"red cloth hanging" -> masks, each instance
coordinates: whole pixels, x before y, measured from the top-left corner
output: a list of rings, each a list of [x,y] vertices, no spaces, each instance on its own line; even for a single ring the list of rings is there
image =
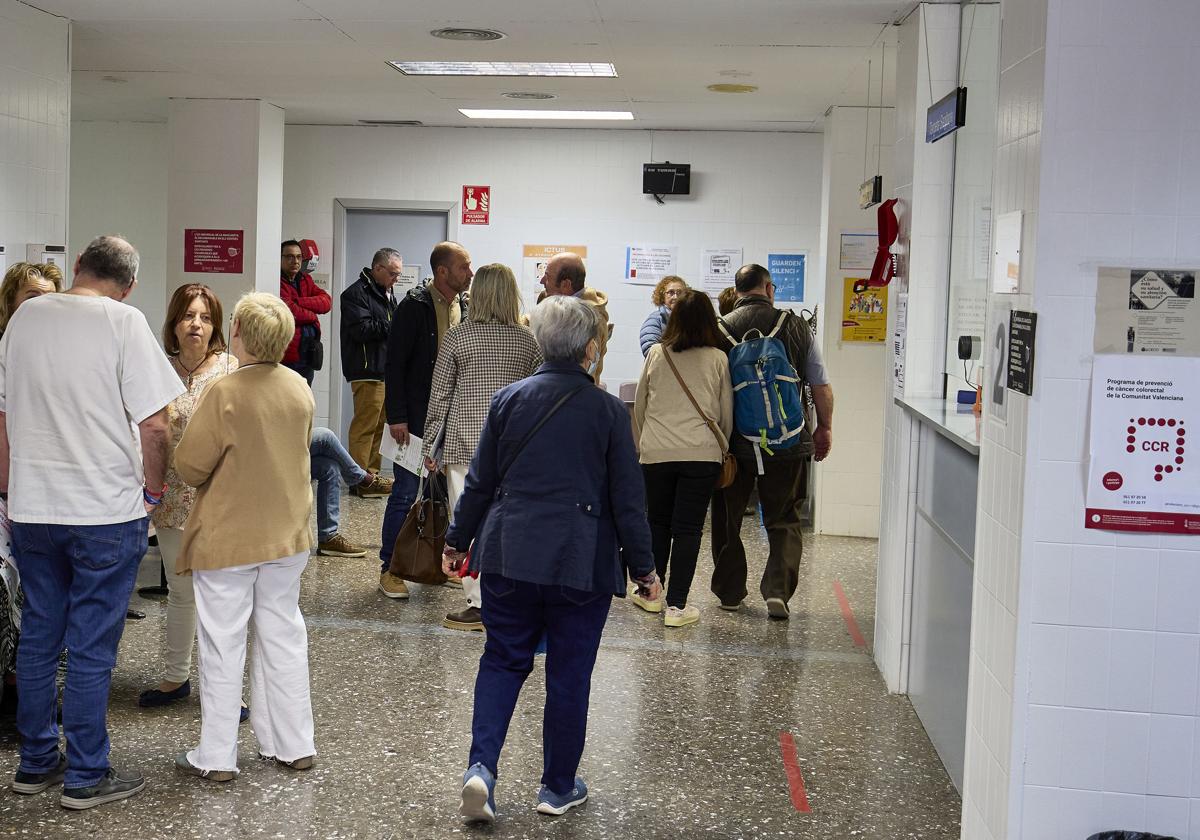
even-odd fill
[[[897,199],[893,198],[881,203],[877,211],[878,237],[879,243],[877,253],[869,279],[864,282],[855,284],[855,292],[866,288],[887,286],[895,274],[895,256],[890,251],[898,236],[898,221],[894,209]]]

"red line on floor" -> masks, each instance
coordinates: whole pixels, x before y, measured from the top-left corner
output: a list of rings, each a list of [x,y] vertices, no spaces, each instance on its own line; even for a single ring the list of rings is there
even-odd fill
[[[811,812],[804,783],[798,762],[795,744],[792,734],[786,731],[780,731],[780,745],[785,771],[789,784],[791,801],[798,812],[807,814]]]
[[[842,614],[849,633],[855,645],[861,647],[866,647],[866,641],[858,626],[845,593],[839,581],[834,581],[833,588],[839,603]]]

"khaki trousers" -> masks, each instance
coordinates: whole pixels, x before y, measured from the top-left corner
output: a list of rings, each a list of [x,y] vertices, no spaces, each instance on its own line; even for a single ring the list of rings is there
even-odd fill
[[[381,466],[381,457],[379,453],[385,416],[384,403],[385,387],[383,382],[365,380],[351,382],[354,408],[354,415],[348,430],[349,444],[347,448],[354,461],[363,469],[373,473],[379,473]]]

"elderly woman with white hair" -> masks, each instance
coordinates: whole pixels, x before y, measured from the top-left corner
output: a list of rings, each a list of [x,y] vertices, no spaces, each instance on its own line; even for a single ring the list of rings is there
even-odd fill
[[[499,756],[521,687],[531,670],[539,640],[547,639],[544,765],[537,811],[557,816],[587,800],[587,785],[576,774],[584,746],[592,672],[613,595],[624,595],[627,573],[646,597],[658,598],[661,588],[656,575],[645,511],[645,492],[627,410],[619,399],[594,386],[591,376],[598,362],[597,317],[591,306],[571,296],[554,296],[535,307],[530,324],[545,361],[532,376],[500,389],[493,399],[447,535],[443,567],[449,574],[460,566],[471,547],[471,570],[479,572],[483,594],[482,621],[487,634],[476,682],[469,767],[463,778],[461,813],[470,820],[490,822],[496,818],[494,792]]]
[[[175,759],[179,770],[214,781],[230,781],[237,776],[238,728],[248,625],[253,624],[255,635],[251,685],[251,724],[258,741],[260,756],[299,771],[311,768],[315,754],[306,629],[299,607],[300,578],[313,545],[309,527],[313,504],[308,457],[315,401],[303,377],[280,364],[295,328],[293,316],[278,296],[252,292],[239,299],[232,316],[231,349],[241,363],[237,370],[211,384],[203,394],[175,452],[176,471],[198,491],[185,527],[177,568],[193,574],[197,618],[202,725],[199,745]]]

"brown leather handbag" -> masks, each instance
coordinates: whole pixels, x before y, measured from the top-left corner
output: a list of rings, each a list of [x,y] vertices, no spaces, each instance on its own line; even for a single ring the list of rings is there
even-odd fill
[[[417,498],[410,510],[396,539],[390,561],[389,572],[405,580],[424,584],[439,585],[445,583],[447,577],[442,570],[442,555],[449,523],[449,515],[445,498],[439,498],[439,482],[431,480],[433,491],[430,498],[424,498],[425,471],[423,469],[418,486]]]
[[[666,346],[662,346],[662,353],[681,387],[716,439],[723,453],[721,471],[715,484],[718,489],[728,488],[735,480],[737,473],[737,460],[726,447],[726,440],[713,420],[709,418],[701,408],[683,379],[670,356],[670,352]]]

